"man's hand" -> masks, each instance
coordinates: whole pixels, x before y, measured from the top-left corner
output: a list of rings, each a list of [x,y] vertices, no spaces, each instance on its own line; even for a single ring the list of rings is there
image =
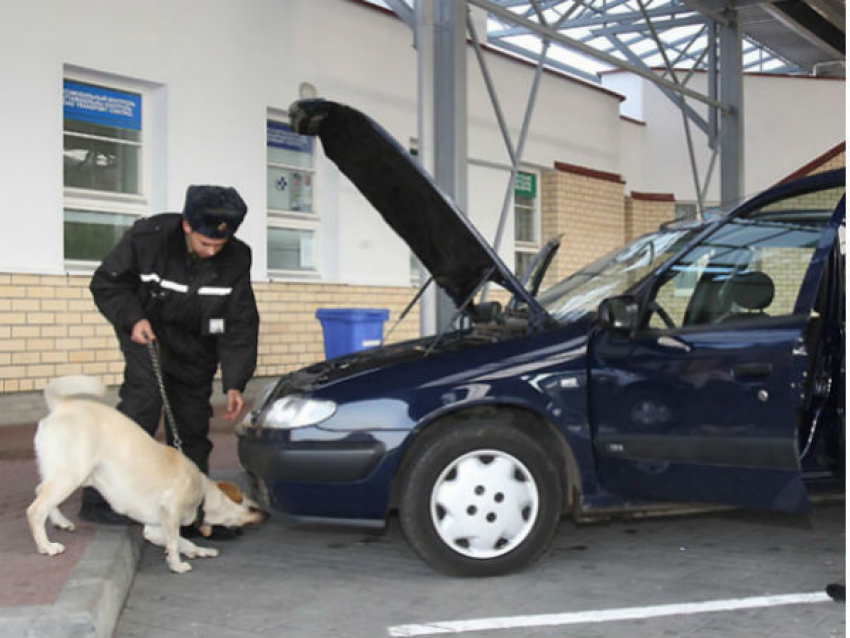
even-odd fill
[[[144,345],[156,339],[154,332],[150,323],[147,319],[140,319],[133,327],[131,331],[131,340],[138,344]]]
[[[222,418],[229,421],[236,420],[239,415],[242,411],[244,407],[244,401],[241,391],[234,389],[227,390],[227,411],[222,416]]]

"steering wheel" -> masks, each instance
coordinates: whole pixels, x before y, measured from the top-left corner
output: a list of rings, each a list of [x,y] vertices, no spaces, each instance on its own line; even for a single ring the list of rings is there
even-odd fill
[[[675,328],[676,326],[673,320],[667,311],[659,304],[654,300],[648,303],[648,308],[659,316],[667,328]]]

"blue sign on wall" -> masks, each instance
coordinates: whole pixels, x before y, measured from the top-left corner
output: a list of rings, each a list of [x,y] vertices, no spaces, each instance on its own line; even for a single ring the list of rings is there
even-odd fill
[[[141,95],[72,81],[65,80],[63,93],[64,113],[65,118],[138,131],[141,129],[142,100]]]
[[[312,153],[313,149],[313,137],[296,134],[289,125],[279,122],[267,120],[267,142],[269,146],[285,149],[308,153]]]

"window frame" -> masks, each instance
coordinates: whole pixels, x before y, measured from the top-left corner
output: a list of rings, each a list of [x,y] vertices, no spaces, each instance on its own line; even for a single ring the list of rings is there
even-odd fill
[[[519,170],[514,180],[513,203],[514,227],[514,270],[517,277],[522,278],[525,273],[517,272],[518,254],[528,255],[532,260],[540,251],[542,242],[541,213],[541,195],[540,191],[541,177],[540,171],[531,167],[524,167]],[[517,203],[516,194],[516,182],[521,172],[533,175],[536,187],[533,199],[533,206],[521,205]],[[535,237],[534,241],[518,240],[516,230],[516,217],[518,208],[531,211],[533,232]]]
[[[64,170],[62,183],[63,195],[62,220],[64,243],[65,231],[65,213],[68,209],[94,213],[127,215],[139,218],[149,215],[151,211],[153,144],[152,88],[145,83],[105,73],[65,67],[62,76],[63,103],[65,81],[81,83],[112,90],[140,95],[141,104],[141,125],[139,141],[130,144],[139,147],[138,177],[139,193],[116,193],[65,185]],[[100,265],[100,260],[68,258],[63,250],[63,262],[66,273],[91,273]],[[67,131],[63,112],[61,133],[63,154],[65,135],[91,139],[112,139]]]
[[[274,281],[283,280],[298,281],[322,279],[322,244],[323,224],[319,205],[319,169],[315,141],[311,152],[312,164],[309,168],[270,160],[268,156],[268,122],[275,122],[292,127],[286,112],[268,108],[265,119],[266,175],[266,268],[269,279]],[[308,212],[272,208],[268,200],[268,172],[270,167],[308,173],[312,175],[312,210]],[[313,268],[306,269],[273,268],[269,262],[268,245],[271,229],[302,231],[311,231],[313,235]]]

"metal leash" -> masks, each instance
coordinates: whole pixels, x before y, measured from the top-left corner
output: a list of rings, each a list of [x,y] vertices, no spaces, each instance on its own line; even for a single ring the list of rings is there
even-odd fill
[[[166,423],[171,433],[173,446],[182,454],[182,441],[177,430],[177,424],[172,411],[166,392],[158,355],[157,346],[156,341],[152,340],[147,342],[147,346],[150,354],[154,372],[156,377],[166,417]]]

